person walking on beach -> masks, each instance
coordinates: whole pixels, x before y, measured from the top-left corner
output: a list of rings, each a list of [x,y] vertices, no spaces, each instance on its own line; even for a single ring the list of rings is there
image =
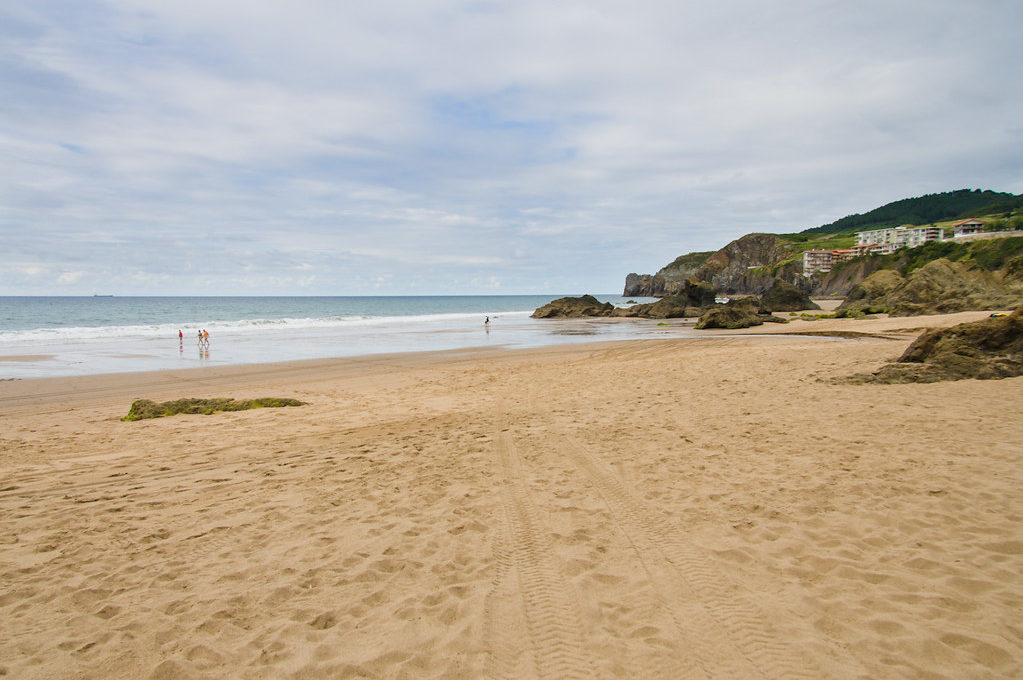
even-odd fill
[[[183,342],[183,333],[179,328],[179,341],[182,342]]]
[[[207,330],[205,329],[204,328],[202,332],[203,336],[204,344],[208,346],[209,344],[209,334]]]

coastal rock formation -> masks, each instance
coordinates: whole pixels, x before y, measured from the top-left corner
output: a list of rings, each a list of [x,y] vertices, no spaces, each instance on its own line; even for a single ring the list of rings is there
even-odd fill
[[[996,317],[943,329],[934,329],[926,332],[910,345],[897,361],[868,376],[854,376],[848,380],[854,382],[902,383],[909,382],[931,382],[966,379],[998,379],[1023,375],[1023,305],[1010,315]]]
[[[816,274],[806,281],[810,284],[810,296],[819,297],[835,298],[848,296],[854,287],[867,279],[870,275],[879,270],[882,264],[881,258],[861,258],[824,274]]]
[[[730,329],[747,328],[752,326],[761,325],[766,322],[787,323],[787,320],[773,316],[768,309],[764,308],[758,298],[751,297],[733,300],[724,305],[719,305],[706,309],[695,326],[696,329],[710,329],[719,328]]]
[[[812,301],[807,293],[778,277],[774,283],[763,295],[761,299],[763,306],[773,312],[778,311],[796,311],[813,309],[818,311],[821,307]]]
[[[613,315],[621,317],[666,318],[682,318],[700,316],[701,308],[715,304],[716,291],[709,283],[689,279],[680,283],[675,294],[653,303],[638,304],[633,306],[614,310]]]
[[[775,265],[787,257],[792,245],[783,238],[772,234],[752,233],[735,240],[713,253],[690,253],[677,259],[654,275],[629,274],[626,278],[625,295],[663,296],[675,294],[683,282],[691,277],[711,284],[715,289],[730,294],[761,294],[772,286],[776,275],[797,282],[801,270],[801,263],[793,262],[776,270]]]
[[[676,295],[684,288],[684,283],[695,275],[697,271],[713,253],[713,251],[688,253],[679,257],[653,275],[631,273],[627,275],[623,296],[637,296],[660,297]]]
[[[659,318],[682,318],[699,316],[703,307],[714,304],[716,292],[708,283],[689,280],[679,284],[677,293],[653,303],[635,304],[629,307],[616,309],[611,303],[601,303],[591,295],[560,298],[537,309],[532,314],[532,318],[573,318],[614,316],[619,317]]]
[[[894,316],[907,316],[977,310],[1011,309],[1023,303],[1023,255],[1007,261],[1004,269],[991,271],[975,268],[960,262],[952,262],[944,258],[932,261],[904,277],[894,270],[879,270],[854,287],[837,310],[840,315],[852,316],[863,313],[887,312]]]
[[[731,242],[708,258],[705,264],[694,274],[698,279],[709,282],[717,289],[729,294],[761,294],[772,285],[776,274],[770,269],[786,257],[791,246],[786,240],[772,234],[752,233]],[[767,271],[755,271],[760,268],[767,268]]]
[[[601,317],[610,316],[614,310],[614,306],[610,303],[601,303],[591,295],[585,295],[578,297],[565,297],[557,299],[535,310],[531,316],[535,318],[568,318]]]
[[[686,295],[667,297],[653,303],[638,304],[628,307],[615,309],[612,316],[619,317],[658,318],[658,319],[699,317],[703,310],[702,306],[690,305]]]

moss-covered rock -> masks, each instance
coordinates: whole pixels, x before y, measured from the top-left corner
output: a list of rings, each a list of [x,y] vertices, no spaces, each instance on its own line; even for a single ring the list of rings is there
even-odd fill
[[[743,298],[730,300],[727,304],[707,308],[700,317],[694,328],[699,329],[712,329],[716,328],[731,329],[738,329],[761,325],[766,322],[783,323],[788,323],[788,320],[773,316],[770,311],[763,307],[760,298],[754,297]]]
[[[1023,302],[1023,264],[1014,258],[1007,261],[1003,270],[991,271],[944,259],[933,260],[904,277],[893,270],[878,270],[852,290],[837,310],[842,317],[884,311],[894,316],[908,316],[957,312],[971,310],[988,310],[1013,308]]]
[[[557,299],[536,309],[531,316],[535,318],[568,318],[601,317],[611,316],[615,306],[610,303],[601,303],[591,295],[584,295],[579,297],[565,297]]]
[[[897,361],[884,367],[872,375],[853,376],[849,381],[856,382],[902,383],[911,382],[931,382],[966,379],[998,379],[1023,375],[1023,305],[1010,315],[993,317],[944,329],[934,329],[926,332],[914,341]]]
[[[248,400],[236,400],[229,398],[214,398],[208,399],[184,398],[176,400],[158,403],[147,399],[138,399],[133,402],[128,413],[122,420],[129,421],[162,417],[178,414],[203,414],[208,415],[218,411],[236,411],[270,407],[300,406],[306,403],[294,399],[284,398],[264,398]]]
[[[815,310],[822,308],[811,300],[808,294],[790,283],[780,278],[776,278],[773,285],[763,295],[761,299],[763,307],[774,312],[788,311]]]

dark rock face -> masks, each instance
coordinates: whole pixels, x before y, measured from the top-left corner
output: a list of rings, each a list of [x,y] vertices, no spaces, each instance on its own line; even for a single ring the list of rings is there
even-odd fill
[[[811,309],[820,309],[820,306],[813,302],[806,293],[790,283],[779,278],[774,280],[774,285],[765,292],[762,297],[762,303],[764,307],[773,311],[797,311]]]
[[[1010,315],[990,318],[972,323],[961,324],[951,328],[928,330],[911,344],[897,362],[884,367],[872,375],[851,377],[850,382],[902,383],[968,379],[999,379],[1023,375],[1023,305]]]
[[[654,281],[655,276],[645,274],[629,273],[626,277],[623,296],[661,297],[664,293],[664,281],[663,276],[656,284]]]
[[[600,317],[610,316],[615,308],[611,303],[601,303],[591,295],[584,295],[580,297],[566,297],[557,299],[535,310],[531,317],[536,318],[567,318]]]
[[[694,274],[697,279],[711,283],[716,289],[731,294],[742,292],[760,294],[769,287],[774,278],[771,274],[753,272],[752,270],[761,267],[768,267],[784,259],[788,244],[783,238],[769,234],[752,233],[731,242],[713,254]]]
[[[993,272],[972,268],[965,264],[944,259],[934,260],[904,277],[892,270],[878,270],[852,289],[837,311],[845,315],[886,311],[893,316],[909,316],[975,310],[1011,309],[1023,303],[1023,281],[1017,280],[1015,271],[1018,266],[1014,257],[1002,270]]]

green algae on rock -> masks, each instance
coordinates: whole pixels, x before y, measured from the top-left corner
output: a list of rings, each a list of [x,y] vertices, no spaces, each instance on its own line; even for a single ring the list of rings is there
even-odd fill
[[[121,421],[135,421],[145,419],[163,417],[178,414],[200,414],[209,415],[218,411],[239,411],[259,408],[293,406],[305,405],[305,402],[287,398],[265,398],[245,400],[236,400],[229,398],[213,398],[209,399],[184,398],[176,400],[158,403],[147,399],[138,399],[133,402],[128,413]]]

